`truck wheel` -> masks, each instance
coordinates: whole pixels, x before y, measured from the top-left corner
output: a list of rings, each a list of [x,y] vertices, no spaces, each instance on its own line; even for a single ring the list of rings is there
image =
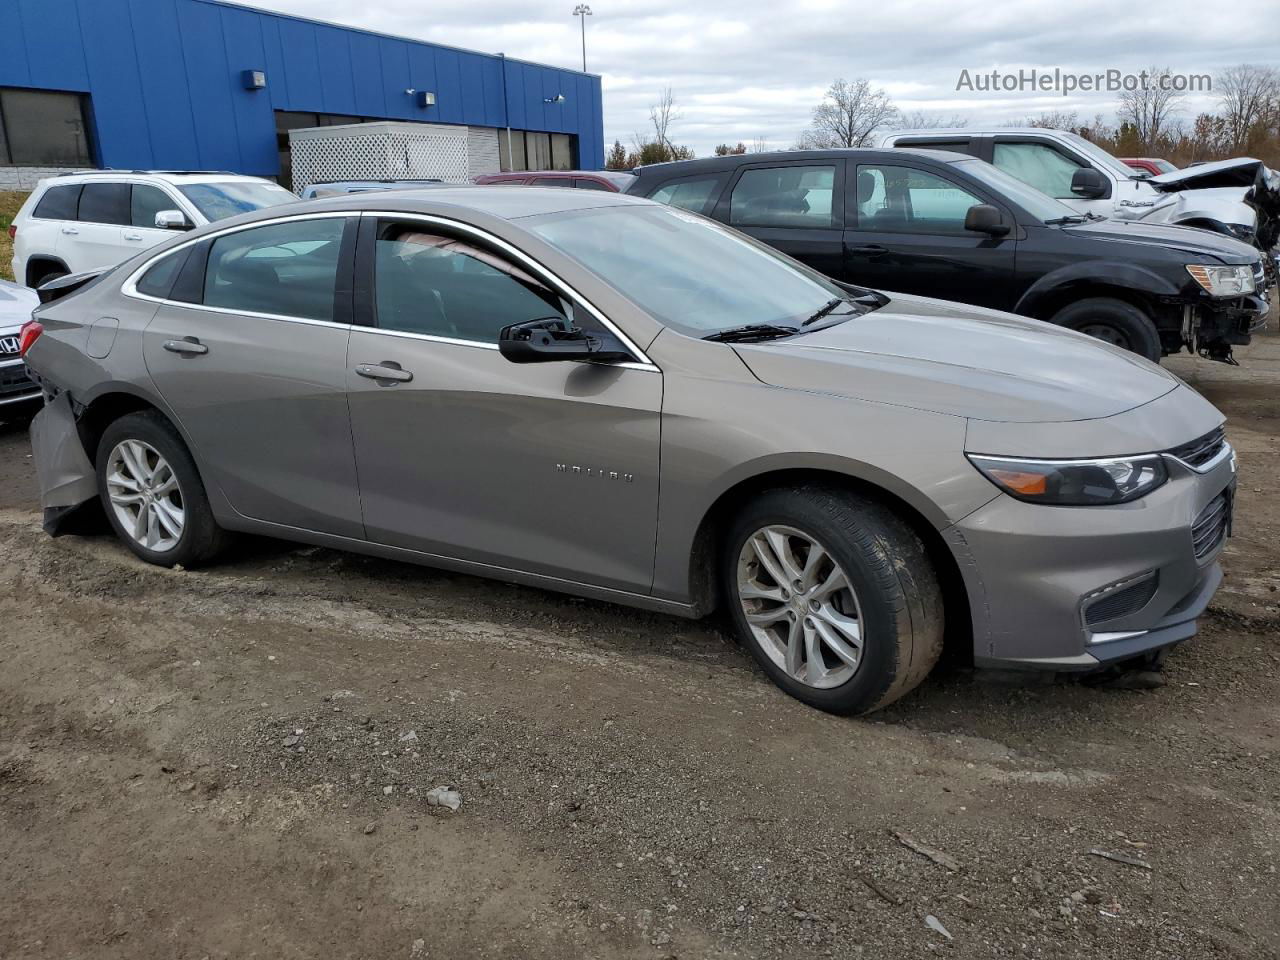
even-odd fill
[[[740,511],[727,535],[721,565],[722,588],[737,634],[769,677],[786,692],[809,705],[837,714],[867,713],[891,703],[917,686],[940,658],[943,636],[943,603],[937,576],[926,550],[910,526],[886,506],[848,492],[815,484],[767,492]]]
[[[1137,354],[1153,362],[1159,362],[1162,355],[1160,336],[1153,322],[1142,310],[1124,301],[1114,298],[1099,297],[1084,299],[1068,305],[1053,316],[1051,322],[1096,338]]]

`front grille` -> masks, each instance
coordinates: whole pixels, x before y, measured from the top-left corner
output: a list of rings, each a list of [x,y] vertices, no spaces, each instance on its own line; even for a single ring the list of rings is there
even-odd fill
[[[1133,614],[1145,607],[1156,593],[1159,581],[1157,573],[1111,593],[1090,604],[1086,610],[1086,624],[1091,627],[1115,619]]]
[[[30,379],[25,364],[13,364],[15,365],[0,366],[0,396],[31,391],[35,389],[37,385]]]
[[[1195,519],[1192,528],[1192,536],[1195,555],[1197,559],[1203,559],[1215,550],[1223,541],[1230,527],[1232,508],[1230,491],[1223,491],[1208,504]]]
[[[1220,427],[1194,440],[1168,451],[1170,455],[1195,468],[1201,467],[1208,463],[1220,453],[1226,443],[1225,431]]]

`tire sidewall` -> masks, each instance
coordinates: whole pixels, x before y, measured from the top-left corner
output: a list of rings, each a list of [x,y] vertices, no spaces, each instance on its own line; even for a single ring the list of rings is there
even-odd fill
[[[734,518],[725,541],[720,574],[726,606],[737,635],[763,669],[778,686],[797,699],[828,712],[846,714],[868,711],[879,703],[903,666],[898,660],[897,632],[900,628],[895,601],[882,578],[877,575],[873,558],[865,555],[851,537],[844,536],[828,514],[806,498],[779,491],[761,497]],[[762,647],[747,623],[737,589],[737,565],[742,548],[753,532],[770,525],[792,526],[819,542],[842,568],[856,593],[863,626],[863,653],[854,676],[836,688],[822,689],[803,684],[774,663]]]
[[[110,525],[122,541],[140,558],[152,564],[170,566],[189,563],[195,550],[194,545],[199,536],[199,512],[202,507],[207,511],[203,488],[194,464],[181,440],[171,429],[147,414],[129,414],[109,425],[100,439],[95,463],[99,495]],[[151,550],[138,542],[123,527],[109,499],[106,483],[106,473],[111,452],[120,442],[131,439],[141,441],[153,447],[165,460],[173,471],[181,492],[185,517],[183,531],[176,545],[171,549],[163,552]]]
[[[1129,343],[1129,347],[1123,348],[1152,362],[1159,362],[1162,355],[1160,335],[1154,324],[1141,310],[1126,302],[1110,298],[1089,298],[1072,304],[1060,311],[1054,318],[1054,322],[1078,332],[1083,332],[1081,328],[1092,325],[1113,327],[1125,336]]]

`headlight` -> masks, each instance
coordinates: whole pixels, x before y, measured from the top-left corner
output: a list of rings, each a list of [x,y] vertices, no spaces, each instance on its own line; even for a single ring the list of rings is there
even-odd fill
[[[1169,478],[1163,457],[1157,455],[1081,460],[1016,459],[975,455],[968,457],[978,470],[1000,489],[1016,499],[1039,504],[1078,506],[1126,503],[1139,498],[1161,486]]]
[[[1213,265],[1191,264],[1186,266],[1186,270],[1199,285],[1213,297],[1235,297],[1255,292],[1253,269],[1251,265]]]

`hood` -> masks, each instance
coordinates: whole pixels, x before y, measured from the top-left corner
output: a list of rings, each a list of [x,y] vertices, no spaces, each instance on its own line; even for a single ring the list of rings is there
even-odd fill
[[[917,297],[894,295],[890,303],[876,311],[789,340],[733,346],[757,379],[775,386],[904,406],[980,420],[1032,423],[1100,419],[1143,405],[1177,388],[1178,381],[1159,367],[1130,353],[1060,327],[999,312]]]
[[[1253,158],[1238,158],[1206,163],[1149,178],[1145,181],[1160,190],[1169,191],[1215,187],[1249,187],[1254,184],[1259,172],[1267,169],[1261,161]]]
[[[1100,240],[1145,244],[1155,243],[1197,257],[1214,257],[1226,263],[1239,264],[1251,263],[1258,259],[1258,251],[1248,243],[1196,227],[1174,225],[1141,220],[1104,219],[1061,228],[1075,236]]]
[[[31,312],[40,303],[37,294],[31,289],[6,281],[0,281],[0,331],[10,332],[31,318]]]

